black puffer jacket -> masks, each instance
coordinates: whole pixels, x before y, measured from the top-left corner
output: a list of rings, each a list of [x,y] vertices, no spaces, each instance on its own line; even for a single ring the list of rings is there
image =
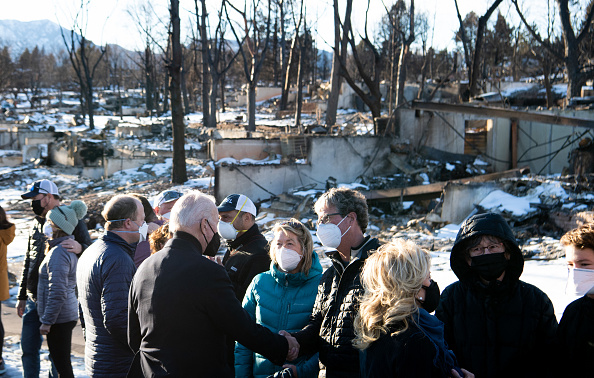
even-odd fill
[[[560,321],[558,329],[558,355],[558,369],[557,376],[578,377],[587,377],[593,375],[592,365],[586,361],[594,361],[594,299],[584,296],[569,304],[566,308]]]
[[[234,240],[228,241],[228,249],[223,259],[223,264],[233,284],[237,299],[241,302],[249,285],[254,277],[258,274],[267,271],[270,267],[269,247],[268,242],[259,230],[258,226],[255,223],[251,228]]]
[[[22,272],[19,290],[17,300],[26,300],[28,296],[33,300],[37,300],[37,293],[39,270],[41,263],[44,259],[47,238],[43,232],[43,227],[45,223],[45,218],[37,216],[29,232],[28,245]],[[83,252],[92,242],[86,224],[84,220],[80,220],[73,232],[74,239],[81,244]]]
[[[133,260],[135,245],[129,244],[114,232],[108,231],[89,248],[88,248],[78,262],[77,273],[77,280],[80,308],[82,312],[80,318],[85,338],[85,363],[87,372],[93,377],[100,378],[125,377],[132,362],[133,354],[128,344],[127,335],[128,309],[128,295],[131,282],[136,269]]]
[[[360,296],[364,291],[360,282],[360,275],[363,264],[371,252],[376,250],[380,245],[378,240],[368,236],[361,249],[361,258],[353,261],[344,269],[338,251],[328,254],[332,261],[332,266],[325,271],[321,279],[312,315],[309,324],[302,330],[294,334],[301,346],[300,354],[319,352],[320,363],[326,367],[326,377],[360,377],[359,353],[352,345],[352,341],[355,337],[353,323],[355,317]]]
[[[445,324],[445,339],[457,357],[460,366],[472,372],[478,377],[548,377],[551,373],[549,359],[541,357],[548,355],[553,349],[557,324],[552,303],[545,293],[536,287],[519,280],[523,270],[523,257],[511,230],[501,215],[489,213],[476,215],[466,220],[459,231],[450,256],[450,264],[459,281],[448,286],[441,295],[441,301],[435,315]],[[495,281],[485,285],[467,263],[465,251],[468,239],[476,235],[492,235],[503,239],[510,257],[503,281]]]

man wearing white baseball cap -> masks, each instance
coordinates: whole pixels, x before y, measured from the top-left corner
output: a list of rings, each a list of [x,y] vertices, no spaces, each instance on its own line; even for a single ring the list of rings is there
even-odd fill
[[[39,267],[45,256],[47,235],[52,233],[51,225],[46,222],[45,216],[51,210],[61,205],[59,192],[57,186],[51,180],[43,179],[34,182],[27,192],[21,195],[24,200],[32,199],[31,207],[36,216],[29,233],[28,244],[18,294],[17,313],[22,319],[21,346],[24,377],[39,377],[40,361],[40,350],[42,342],[42,337],[39,330],[41,323],[38,316],[36,303],[39,272]],[[68,239],[59,244],[67,251],[78,255],[92,243],[85,221],[80,219],[72,234],[75,239]],[[52,377],[58,376],[52,362]]]
[[[219,234],[226,240],[228,248],[222,262],[234,287],[236,297],[241,302],[249,285],[254,277],[270,268],[270,261],[268,243],[255,222],[257,211],[253,202],[246,196],[242,194],[230,194],[218,205],[219,219]],[[228,358],[232,368],[234,359],[234,340],[228,340]]]
[[[167,190],[160,193],[155,199],[153,204],[155,213],[161,220],[168,221],[170,213],[172,208],[179,198],[183,197],[183,193],[175,190]]]

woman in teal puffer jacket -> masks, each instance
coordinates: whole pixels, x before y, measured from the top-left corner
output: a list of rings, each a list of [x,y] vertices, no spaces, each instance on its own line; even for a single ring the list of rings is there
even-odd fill
[[[323,269],[317,255],[313,250],[313,243],[310,232],[302,223],[295,219],[278,224],[273,228],[274,236],[270,246],[271,266],[269,271],[261,273],[254,278],[247,290],[243,302],[243,307],[257,323],[265,326],[274,332],[285,330],[289,332],[300,330],[308,323],[311,315]],[[235,377],[267,377],[284,368],[290,368],[294,376],[301,378],[317,377],[319,367],[317,354],[303,356],[282,366],[275,365],[261,355],[253,352],[236,342],[235,355]]]

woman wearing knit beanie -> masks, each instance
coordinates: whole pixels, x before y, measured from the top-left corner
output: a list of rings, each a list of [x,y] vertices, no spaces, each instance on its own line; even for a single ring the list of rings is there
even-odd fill
[[[45,228],[48,238],[45,257],[39,269],[37,309],[41,323],[40,333],[47,336],[48,349],[60,377],[74,377],[70,358],[72,330],[75,326],[78,319],[78,302],[75,294],[77,261],[78,257],[74,254],[67,252],[60,244],[68,238],[75,238],[71,235],[78,223],[87,213],[87,207],[83,201],[72,201],[70,205],[64,205],[56,207],[47,213],[46,220],[49,226]]]

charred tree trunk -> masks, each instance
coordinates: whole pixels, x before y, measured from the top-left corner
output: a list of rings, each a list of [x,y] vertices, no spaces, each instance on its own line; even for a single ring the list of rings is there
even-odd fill
[[[303,70],[305,50],[303,41],[300,41],[299,46],[300,44],[300,51],[298,67],[297,84],[297,96],[296,103],[295,122],[295,126],[297,126],[299,131],[301,129],[301,124],[300,124],[302,108],[303,100],[303,95],[302,91],[303,83]]]
[[[247,130],[252,132],[256,130],[255,120],[256,104],[256,87],[257,85],[255,81],[249,81],[248,84],[247,102],[248,120],[248,126]]]
[[[154,107],[153,101],[154,83],[152,79],[152,54],[148,45],[145,50],[144,56],[145,70],[145,101],[147,110],[150,116],[152,116]]]
[[[169,64],[169,84],[171,96],[172,118],[173,144],[172,183],[178,184],[182,184],[187,181],[187,175],[185,159],[185,131],[184,118],[181,94],[181,81],[182,53],[180,39],[179,0],[170,0],[170,12],[172,31],[170,35],[171,57]]]
[[[478,95],[478,85],[480,68],[480,64],[483,55],[482,52],[484,41],[485,31],[487,27],[487,23],[490,17],[503,0],[495,0],[494,2],[484,15],[480,17],[478,21],[476,41],[474,51],[472,71],[470,76],[469,89],[471,98]]]
[[[398,64],[397,71],[398,69],[397,76],[396,101],[396,108],[404,103],[404,93],[406,78],[406,60],[408,56],[410,44],[404,43],[401,48],[399,56]]]
[[[209,95],[210,91],[209,86],[209,69],[208,54],[209,44],[207,32],[207,24],[206,26],[207,19],[206,0],[202,0],[201,20],[200,25],[202,60],[202,93],[203,115],[203,123],[209,127],[216,127],[216,119],[213,124],[211,117],[211,112],[214,113],[216,108],[209,109]],[[196,8],[197,13],[197,1],[195,0]]]
[[[346,62],[346,55],[351,24],[351,17],[353,0],[347,0],[344,23],[342,30],[342,39],[341,36],[341,28],[342,24],[338,10],[338,0],[333,0],[334,18],[334,25],[335,39],[331,77],[331,90],[328,98],[326,114],[326,126],[333,126],[336,122],[336,115],[338,107],[338,102],[340,94],[342,82],[343,58]]]

